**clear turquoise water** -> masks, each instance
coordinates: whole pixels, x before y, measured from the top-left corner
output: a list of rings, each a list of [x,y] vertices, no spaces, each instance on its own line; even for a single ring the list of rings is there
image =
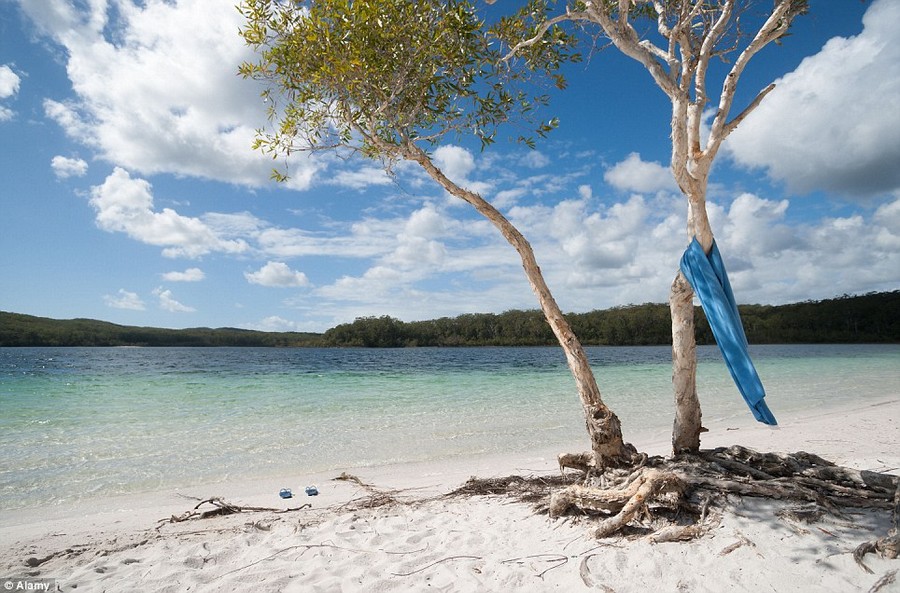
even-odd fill
[[[585,437],[580,405],[559,348],[406,349],[402,350],[332,349],[0,349],[0,510],[213,482],[480,454],[511,452],[569,444]],[[767,389],[767,402],[777,416],[900,395],[900,346],[762,346],[753,349],[755,363]],[[658,429],[665,439],[672,423],[670,348],[588,348],[605,400],[621,418],[625,432]],[[749,416],[715,348],[701,348],[698,380],[705,420]]]

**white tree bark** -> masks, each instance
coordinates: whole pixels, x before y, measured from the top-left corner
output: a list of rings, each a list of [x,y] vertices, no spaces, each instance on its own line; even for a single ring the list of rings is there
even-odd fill
[[[698,451],[700,446],[700,434],[703,430],[702,425],[702,415],[696,385],[696,349],[693,307],[693,290],[684,276],[680,272],[674,280],[670,293],[670,310],[672,322],[672,337],[673,383],[675,402],[675,416],[672,437],[672,445],[674,454]]]
[[[538,299],[542,311],[565,354],[568,365],[575,380],[577,390],[583,409],[596,467],[615,465],[630,461],[634,451],[632,447],[624,443],[619,418],[603,403],[599,388],[582,345],[572,330],[546,284],[530,244],[511,222],[491,204],[475,193],[461,187],[451,180],[437,167],[426,153],[412,142],[405,147],[404,157],[416,162],[448,192],[470,204],[496,227],[519,254],[527,278]]]
[[[688,204],[687,229],[688,239],[696,238],[707,254],[711,249],[714,238],[706,207],[706,197],[711,166],[723,141],[775,86],[769,85],[737,116],[729,120],[739,79],[750,59],[764,47],[784,35],[795,17],[806,10],[805,2],[794,0],[776,0],[769,16],[739,54],[726,76],[719,94],[718,106],[711,123],[709,135],[704,144],[701,137],[701,126],[705,108],[709,102],[706,81],[710,61],[723,51],[720,45],[731,27],[736,27],[737,0],[719,0],[714,2],[649,0],[620,0],[612,2],[594,0],[585,2],[581,11],[572,11],[546,22],[548,26],[564,20],[595,23],[620,51],[643,65],[657,85],[670,99],[672,106],[671,132],[672,144],[671,170]],[[673,282],[670,297],[673,344],[673,384],[676,408],[673,435],[673,449],[675,453],[700,450],[701,411],[696,389],[696,353],[693,316],[693,291],[680,271]],[[630,10],[638,4],[651,4],[657,13],[657,31],[667,43],[666,47],[657,46],[648,38],[642,39],[630,21]],[[524,43],[537,41],[538,35]]]

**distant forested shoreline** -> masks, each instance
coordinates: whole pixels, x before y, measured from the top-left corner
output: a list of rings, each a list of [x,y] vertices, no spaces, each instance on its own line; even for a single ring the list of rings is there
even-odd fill
[[[209,328],[171,329],[125,326],[89,319],[58,320],[0,311],[0,347],[78,346],[99,347],[130,346],[163,347],[332,347],[531,346],[556,345],[555,339],[541,312],[536,310],[511,310],[500,314],[468,314],[425,321],[405,322],[387,316],[358,318],[351,323],[341,324],[322,333],[266,332],[231,328]],[[900,294],[900,290],[781,305],[740,305],[740,311],[749,342],[758,344],[785,343],[900,343]],[[669,305],[648,303],[565,315],[584,345],[665,345],[671,343]],[[697,343],[712,344],[714,340],[702,309],[696,308]]]

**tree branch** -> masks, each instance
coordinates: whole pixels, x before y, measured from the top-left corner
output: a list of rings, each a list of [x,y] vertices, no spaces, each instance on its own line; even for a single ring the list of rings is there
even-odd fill
[[[706,75],[713,50],[723,34],[728,22],[731,18],[733,11],[733,0],[727,0],[718,18],[705,37],[701,46],[699,56],[699,62],[697,70],[695,74],[695,86],[698,96],[702,97],[704,104],[706,101],[706,85],[705,83]]]
[[[507,53],[502,59],[503,62],[507,62],[518,54],[520,50],[534,45],[539,42],[545,33],[551,28],[563,22],[590,21],[589,16],[583,12],[573,12],[566,8],[566,14],[557,16],[545,21],[539,25],[535,35],[525,40],[519,42],[514,46]]]
[[[732,120],[726,124],[723,129],[723,137],[727,137],[762,101],[775,87],[775,83],[771,83],[765,88],[764,88],[744,110]]]
[[[716,116],[713,122],[707,146],[707,150],[715,153],[721,143],[735,126],[727,127],[725,123],[733,103],[735,91],[741,74],[752,57],[768,44],[784,35],[793,19],[801,12],[797,9],[792,10],[793,4],[792,0],[779,0],[773,12],[759,30],[750,43],[741,53],[723,83],[722,91]]]
[[[606,6],[599,6],[595,3],[588,3],[585,12],[591,22],[598,24],[616,47],[626,55],[639,62],[648,70],[656,84],[670,97],[674,97],[678,90],[672,72],[667,72],[657,58],[664,51],[660,49],[652,51],[642,43],[637,33],[627,20],[627,16],[623,18],[621,10],[618,21],[614,20]],[[671,56],[665,63],[670,64]]]

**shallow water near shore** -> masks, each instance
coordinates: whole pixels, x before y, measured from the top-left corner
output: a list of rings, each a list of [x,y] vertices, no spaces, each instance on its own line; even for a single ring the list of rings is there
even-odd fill
[[[584,437],[583,419],[574,384],[559,348],[288,349],[100,348],[0,348],[0,509],[7,510],[222,481],[509,452],[568,445]],[[822,410],[900,395],[900,345],[794,345],[752,347],[753,358],[767,391],[767,402],[776,415]],[[670,348],[666,347],[588,348],[605,401],[621,418],[626,436],[632,431],[669,433],[672,421]],[[698,385],[706,423],[750,416],[715,347],[701,347]]]

